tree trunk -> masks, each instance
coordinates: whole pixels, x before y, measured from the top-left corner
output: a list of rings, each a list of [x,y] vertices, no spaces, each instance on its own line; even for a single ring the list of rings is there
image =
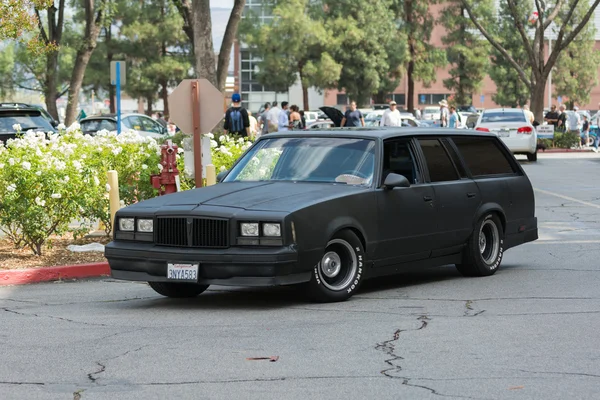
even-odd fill
[[[70,82],[68,100],[65,119],[65,125],[69,126],[75,121],[77,112],[79,96],[83,81],[86,69],[92,54],[97,44],[97,39],[101,30],[101,26],[102,6],[99,6],[100,11],[96,14],[95,9],[96,9],[94,0],[85,0],[84,5],[86,18],[85,31],[82,47],[77,52],[76,58]]]
[[[542,124],[543,120],[543,114],[545,98],[545,91],[547,84],[547,80],[542,77],[537,80],[535,84],[531,89],[531,95],[530,99],[531,101],[530,110],[534,115],[536,121]]]
[[[46,57],[46,64],[47,68],[44,89],[44,93],[47,110],[55,120],[59,121],[59,117],[56,103],[58,91],[57,92],[58,60],[58,51],[50,51]]]
[[[213,47],[212,32],[212,24],[210,10],[210,0],[197,0],[192,2],[192,9],[194,41],[195,68],[196,78],[204,78],[210,81],[213,85],[217,86],[216,71],[216,61]]]
[[[112,44],[112,31],[111,33],[112,23],[106,29],[106,38],[105,38],[107,50],[107,64],[106,68],[110,69],[110,64],[113,59]],[[115,88],[109,81],[108,91],[109,93],[109,110],[112,114],[116,113],[116,103],[115,95],[116,97]]]
[[[169,108],[168,97],[168,90],[167,92],[168,83],[166,79],[164,79],[160,82],[161,86],[161,97],[163,101],[163,109],[164,117],[167,121],[170,114]]]
[[[231,51],[235,38],[237,35],[237,29],[241,19],[246,0],[235,0],[234,5],[229,18],[221,45],[218,57],[217,74],[217,86],[220,91],[224,91],[230,62]]]
[[[409,60],[407,68],[407,79],[408,83],[407,94],[407,109],[409,113],[414,113],[414,77],[413,77],[415,66],[416,50],[415,50],[413,34],[411,28],[413,21],[413,0],[406,0],[404,3],[404,10],[405,14],[406,22],[409,28],[408,40],[409,48]]]
[[[146,114],[151,117],[153,113],[153,98],[150,96],[146,98],[147,100],[147,109]]]
[[[184,22],[183,29],[184,32],[190,41],[190,43],[192,46],[192,51],[194,51],[194,38],[193,21],[191,0],[172,0],[182,18]]]

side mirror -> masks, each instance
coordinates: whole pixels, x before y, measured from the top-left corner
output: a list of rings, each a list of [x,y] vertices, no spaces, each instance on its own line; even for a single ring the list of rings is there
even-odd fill
[[[217,183],[221,182],[224,179],[228,172],[228,170],[224,170],[226,171],[223,171],[218,174],[217,173],[216,179]]]
[[[410,187],[410,183],[406,177],[405,176],[393,173],[389,173],[391,174],[388,174],[384,182],[384,187],[388,189],[393,189],[397,187],[401,187],[406,188]]]
[[[55,129],[59,124],[60,123],[56,120],[52,120],[51,123],[51,124]]]

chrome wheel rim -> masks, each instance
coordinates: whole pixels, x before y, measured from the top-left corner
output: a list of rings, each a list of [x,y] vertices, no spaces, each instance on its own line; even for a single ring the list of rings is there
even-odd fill
[[[500,250],[500,241],[498,227],[490,218],[482,224],[479,234],[479,248],[482,259],[486,264],[491,265],[496,261]]]
[[[353,248],[349,243],[341,239],[333,239],[328,244],[324,255],[317,268],[319,277],[323,285],[327,288],[334,291],[341,291],[347,288],[353,282],[358,266],[358,260]]]

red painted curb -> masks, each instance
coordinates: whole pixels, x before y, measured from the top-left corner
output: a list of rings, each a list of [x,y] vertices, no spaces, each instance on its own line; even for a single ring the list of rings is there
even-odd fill
[[[110,268],[107,262],[84,264],[66,266],[46,267],[25,269],[5,270],[0,270],[0,286],[15,285],[19,285],[65,279],[86,278],[110,275]]]

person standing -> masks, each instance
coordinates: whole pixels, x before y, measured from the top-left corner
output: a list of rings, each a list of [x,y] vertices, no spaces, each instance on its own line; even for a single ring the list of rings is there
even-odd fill
[[[250,136],[248,136],[252,139],[255,139],[258,132],[258,122],[256,118],[252,115],[251,111],[248,111],[249,125]]]
[[[533,113],[530,110],[529,106],[527,104],[523,106],[523,108],[524,112],[528,120],[532,125],[535,120],[535,117]]]
[[[270,126],[268,132],[274,132],[278,131],[279,117],[281,110],[278,106],[278,105],[277,101],[274,101],[268,115],[269,124]]]
[[[415,108],[415,117],[417,120],[421,120],[422,119],[422,115],[421,110],[417,108],[416,110]]]
[[[397,109],[397,104],[395,101],[391,101],[389,105],[390,107],[384,111],[381,121],[380,126],[402,126],[402,121],[400,113]]]
[[[458,115],[456,111],[456,107],[451,105],[450,109],[448,121],[448,127],[450,128],[457,129],[459,126],[459,122]]]
[[[581,126],[582,126],[581,121],[581,117],[577,111],[578,111],[578,107],[575,106],[572,111],[569,112],[567,116],[567,126],[568,132],[572,134],[576,134],[579,139],[581,134],[580,130]]]
[[[589,123],[587,115],[583,115],[582,134],[582,145],[585,147],[589,147],[589,137],[590,123]]]
[[[289,120],[290,122],[291,129],[296,130],[304,129],[302,127],[302,117],[299,112],[299,107],[296,105],[292,105],[290,108]]]
[[[288,113],[288,102],[285,101],[281,103],[282,108],[279,112],[278,121],[278,131],[288,131],[290,125]]]
[[[443,127],[448,127],[449,120],[449,116],[448,103],[445,99],[438,103],[440,106],[440,126]]]
[[[560,131],[561,132],[565,132],[566,128],[567,116],[566,111],[565,113],[566,107],[562,103],[559,107],[558,119],[557,121],[556,130]]]
[[[342,119],[340,127],[356,127],[365,126],[364,117],[361,112],[357,109],[357,105],[355,101],[352,101],[349,108]]]
[[[260,116],[260,127],[259,136],[265,134],[269,133],[269,114],[271,107],[270,103],[266,102],[268,103],[265,103],[263,112]]]
[[[227,111],[225,115],[224,129],[226,134],[230,133],[246,137],[250,137],[250,123],[247,110],[241,106],[241,97],[239,93],[234,93],[232,96],[232,101],[233,105]]]
[[[156,121],[162,125],[163,127],[167,128],[168,124],[167,120],[163,117],[163,113],[158,111]]]
[[[556,110],[556,105],[552,105],[550,111],[546,114],[545,118],[544,118],[547,123],[553,125],[555,130],[558,124],[559,113]]]

